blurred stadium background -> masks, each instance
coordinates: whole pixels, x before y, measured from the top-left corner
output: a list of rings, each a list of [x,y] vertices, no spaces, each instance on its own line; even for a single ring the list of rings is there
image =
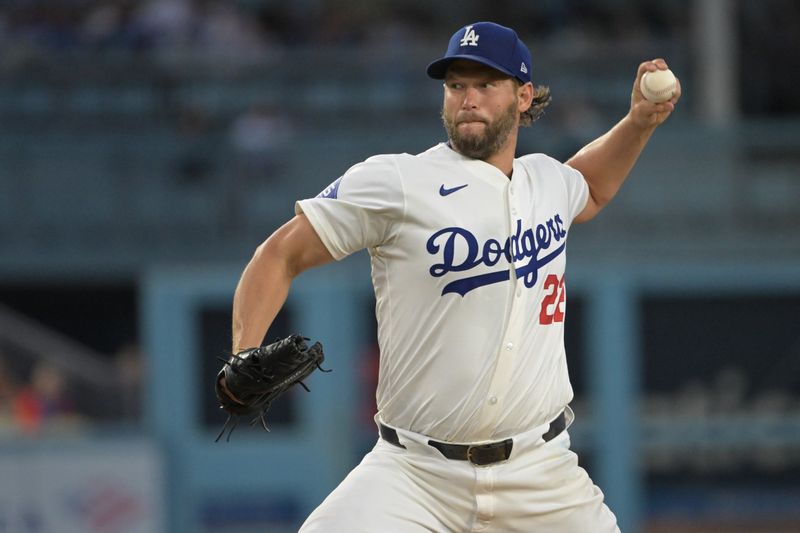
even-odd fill
[[[492,20],[515,27],[533,51],[535,81],[550,86],[555,99],[546,116],[522,137],[520,152],[543,151],[564,160],[626,113],[633,73],[641,60],[664,56],[683,82],[684,94],[674,117],[657,132],[618,199],[595,222],[574,230],[570,246],[568,357],[576,393],[573,444],[628,532],[800,532],[800,231],[800,4],[793,0],[572,0],[435,2],[375,0],[3,0],[0,4],[0,532],[294,532],[304,517],[354,465],[376,437],[372,422],[376,355],[368,263],[364,253],[300,278],[270,337],[301,330],[325,341],[333,374],[311,378],[312,393],[297,392],[273,406],[271,434],[240,426],[229,444],[212,442],[225,417],[215,408],[211,383],[229,339],[230,301],[238,276],[257,244],[292,214],[293,200],[315,195],[351,165],[375,153],[419,152],[442,139],[439,86],[423,74],[426,63],[441,54],[454,28],[475,20]]]

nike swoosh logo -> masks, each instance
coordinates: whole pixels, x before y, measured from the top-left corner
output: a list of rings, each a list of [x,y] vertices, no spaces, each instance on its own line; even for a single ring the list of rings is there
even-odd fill
[[[443,185],[440,186],[439,193],[442,197],[449,195],[462,189],[468,186],[468,184],[463,185],[451,188],[447,188]]]

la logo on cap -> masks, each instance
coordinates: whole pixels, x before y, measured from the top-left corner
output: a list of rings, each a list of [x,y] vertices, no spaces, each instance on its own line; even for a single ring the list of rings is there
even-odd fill
[[[478,46],[479,35],[476,34],[471,24],[465,28],[465,34],[460,43],[461,46]]]

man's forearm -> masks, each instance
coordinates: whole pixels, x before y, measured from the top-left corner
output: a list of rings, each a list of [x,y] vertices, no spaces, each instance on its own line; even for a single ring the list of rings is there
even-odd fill
[[[259,247],[243,272],[234,296],[233,307],[232,339],[234,352],[260,345],[268,329],[286,300],[292,280],[305,270],[334,260],[305,215],[296,216],[277,230]]]
[[[616,194],[624,182],[655,129],[655,125],[647,127],[643,127],[635,123],[629,114],[605,134],[587,145],[565,163],[580,171],[588,184],[591,196],[600,208],[607,204]]]
[[[239,282],[234,296],[233,305],[232,335],[233,353],[252,347],[260,346],[268,329],[286,300],[293,277],[285,265],[276,254],[269,253],[269,241],[260,246],[245,269]]]

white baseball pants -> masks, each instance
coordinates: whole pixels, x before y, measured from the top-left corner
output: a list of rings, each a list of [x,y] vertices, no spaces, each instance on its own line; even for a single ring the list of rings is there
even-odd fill
[[[577,455],[569,449],[570,441],[566,430],[547,443],[540,438],[550,426],[545,425],[514,437],[511,455],[507,461],[486,466],[476,466],[467,461],[447,459],[435,448],[427,444],[428,437],[400,429],[396,430],[403,449],[381,439],[362,461],[308,518],[301,528],[300,533],[415,533],[424,532],[447,533],[487,532],[508,533],[619,533],[616,518],[604,503],[602,493],[578,464]]]

